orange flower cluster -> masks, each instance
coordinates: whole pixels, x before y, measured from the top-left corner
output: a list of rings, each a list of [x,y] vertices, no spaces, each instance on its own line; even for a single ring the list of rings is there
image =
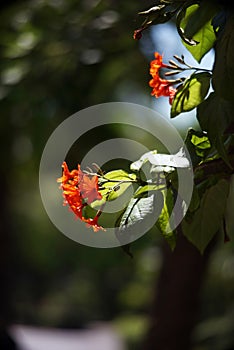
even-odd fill
[[[56,181],[62,184],[60,187],[63,191],[64,201],[64,205],[68,204],[70,208],[80,220],[86,223],[87,225],[92,227],[95,232],[101,230],[99,229],[105,230],[98,223],[99,214],[98,214],[93,218],[85,218],[82,213],[83,208],[88,204],[92,203],[93,201],[102,199],[102,195],[98,191],[98,177],[94,175],[92,176],[85,173],[80,169],[80,165],[78,165],[78,169],[75,169],[70,172],[66,163],[67,162],[63,162],[62,169],[63,167],[63,176]]]
[[[150,80],[149,85],[149,86],[153,88],[151,95],[156,97],[157,98],[161,96],[169,96],[169,103],[172,104],[173,99],[177,90],[172,86],[174,82],[175,81],[171,81],[164,79],[162,79],[159,75],[159,70],[162,68],[170,68],[168,65],[164,64],[162,60],[162,56],[157,52],[155,52],[155,60],[151,61],[150,68],[150,73],[153,79]]]

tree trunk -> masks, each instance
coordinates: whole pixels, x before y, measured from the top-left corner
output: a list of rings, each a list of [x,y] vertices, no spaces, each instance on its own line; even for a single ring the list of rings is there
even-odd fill
[[[177,245],[173,253],[165,242],[163,249],[163,265],[156,288],[155,298],[151,312],[151,325],[145,342],[142,349],[147,350],[186,350],[190,349],[190,340],[191,332],[196,322],[199,306],[199,294],[208,260],[210,249],[207,249],[203,257],[197,250],[182,234],[179,234]]]

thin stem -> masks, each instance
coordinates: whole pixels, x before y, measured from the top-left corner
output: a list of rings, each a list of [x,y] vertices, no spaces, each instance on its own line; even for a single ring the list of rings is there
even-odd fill
[[[170,66],[167,67],[173,69],[180,71],[181,72],[189,70],[202,71],[212,72],[212,70],[198,67],[193,67],[186,64],[187,68],[185,68],[179,67],[177,68]],[[168,75],[166,72],[165,75]],[[169,71],[168,73],[170,73]]]
[[[212,70],[198,67],[192,67],[190,68],[186,68],[183,70],[188,70],[203,71],[210,72],[211,74]]]
[[[133,180],[120,180],[108,179],[104,177],[101,177],[105,180],[107,181],[105,183],[109,182],[114,183],[122,184],[123,183],[138,183],[138,182],[137,178],[136,180],[131,179]]]
[[[103,203],[97,212],[96,217],[100,217],[100,215],[101,215],[106,204],[106,203],[107,202]]]

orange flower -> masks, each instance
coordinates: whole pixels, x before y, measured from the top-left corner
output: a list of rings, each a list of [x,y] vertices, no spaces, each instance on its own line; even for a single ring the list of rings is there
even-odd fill
[[[67,162],[63,162],[62,169],[63,167],[63,173],[62,177],[57,180],[57,182],[66,183],[69,181],[69,183],[74,182],[78,183],[78,170],[73,170],[70,172],[66,163]]]
[[[169,66],[163,63],[162,59],[162,55],[161,55],[157,52],[154,53],[155,58],[156,59],[151,61],[150,69],[150,73],[154,78],[154,75],[159,74],[160,67],[161,68],[168,68]]]
[[[163,63],[162,59],[162,55],[161,55],[157,52],[155,52],[155,60],[151,61],[150,68],[150,73],[153,79],[150,80],[149,85],[149,86],[153,88],[151,95],[156,97],[157,98],[161,96],[169,96],[169,103],[172,104],[173,99],[177,91],[172,85],[176,82],[163,79],[160,77],[159,72],[161,68],[170,68],[169,66]]]
[[[63,162],[62,169],[63,167],[63,173],[62,177],[57,180],[57,182],[61,182],[61,187],[63,191],[64,201],[64,205],[69,205],[70,209],[74,212],[76,216],[82,220],[82,215],[83,203],[79,188],[77,187],[78,183],[78,170],[73,170],[70,172],[66,163],[67,162]]]
[[[102,195],[98,192],[98,177],[94,175],[95,176],[91,176],[82,172],[81,168],[80,170],[80,165],[78,165],[78,170],[79,186],[80,192],[82,195],[82,197],[87,199],[87,203],[89,204],[95,201],[95,200],[99,200],[102,199]]]
[[[92,219],[93,218],[85,219],[85,221],[88,227],[91,226],[93,228],[94,232],[96,232],[100,230],[104,230],[105,232],[105,229],[101,226],[98,224],[98,220],[99,216],[97,215]]]
[[[79,170],[75,169],[70,172],[66,163],[67,162],[63,162],[62,169],[63,167],[63,176],[56,181],[61,183],[60,187],[63,191],[64,201],[64,205],[68,204],[70,208],[78,218],[86,223],[90,226],[92,226],[95,232],[103,228],[97,224],[98,217],[97,215],[94,219],[90,218],[86,219],[83,215],[82,210],[86,205],[91,203],[95,200],[103,198],[98,191],[98,177],[94,175],[95,176],[90,176],[82,172],[79,164],[77,169]],[[87,202],[84,201],[86,198]]]
[[[156,97],[157,98],[163,96],[169,96],[169,103],[172,104],[174,97],[177,91],[178,90],[174,88],[171,83],[164,79],[162,79],[158,76],[159,77],[155,76],[153,80],[152,78],[149,83],[149,86],[153,88],[151,95]]]

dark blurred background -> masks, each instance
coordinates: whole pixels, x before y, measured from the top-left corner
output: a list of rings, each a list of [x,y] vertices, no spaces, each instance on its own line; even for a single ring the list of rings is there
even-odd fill
[[[48,138],[55,128],[66,118],[77,111],[92,105],[112,101],[136,102],[149,107],[153,105],[149,87],[148,63],[157,47],[152,32],[145,33],[142,42],[133,41],[132,33],[141,23],[136,13],[151,6],[151,1],[96,0],[41,0],[21,1],[1,2],[0,25],[0,94],[1,112],[0,127],[1,137],[0,208],[1,212],[0,235],[0,325],[4,339],[6,330],[13,324],[19,324],[48,327],[84,329],[93,321],[109,322],[125,340],[128,349],[139,349],[147,336],[154,302],[158,295],[158,277],[164,262],[165,250],[171,257],[158,232],[154,231],[132,244],[133,260],[121,248],[101,249],[86,247],[72,241],[57,231],[47,216],[40,198],[38,183],[38,173],[41,155]],[[234,266],[233,243],[223,246],[219,241],[209,255],[209,261],[200,295],[200,311],[197,315],[197,325],[193,333],[193,350],[232,350],[234,342],[233,322],[234,318]],[[121,135],[121,131],[114,128],[109,133],[114,136]],[[190,282],[177,279],[186,289]],[[168,304],[175,298],[173,294],[168,296]],[[195,267],[190,270],[192,280]],[[171,318],[170,309],[166,317]]]

